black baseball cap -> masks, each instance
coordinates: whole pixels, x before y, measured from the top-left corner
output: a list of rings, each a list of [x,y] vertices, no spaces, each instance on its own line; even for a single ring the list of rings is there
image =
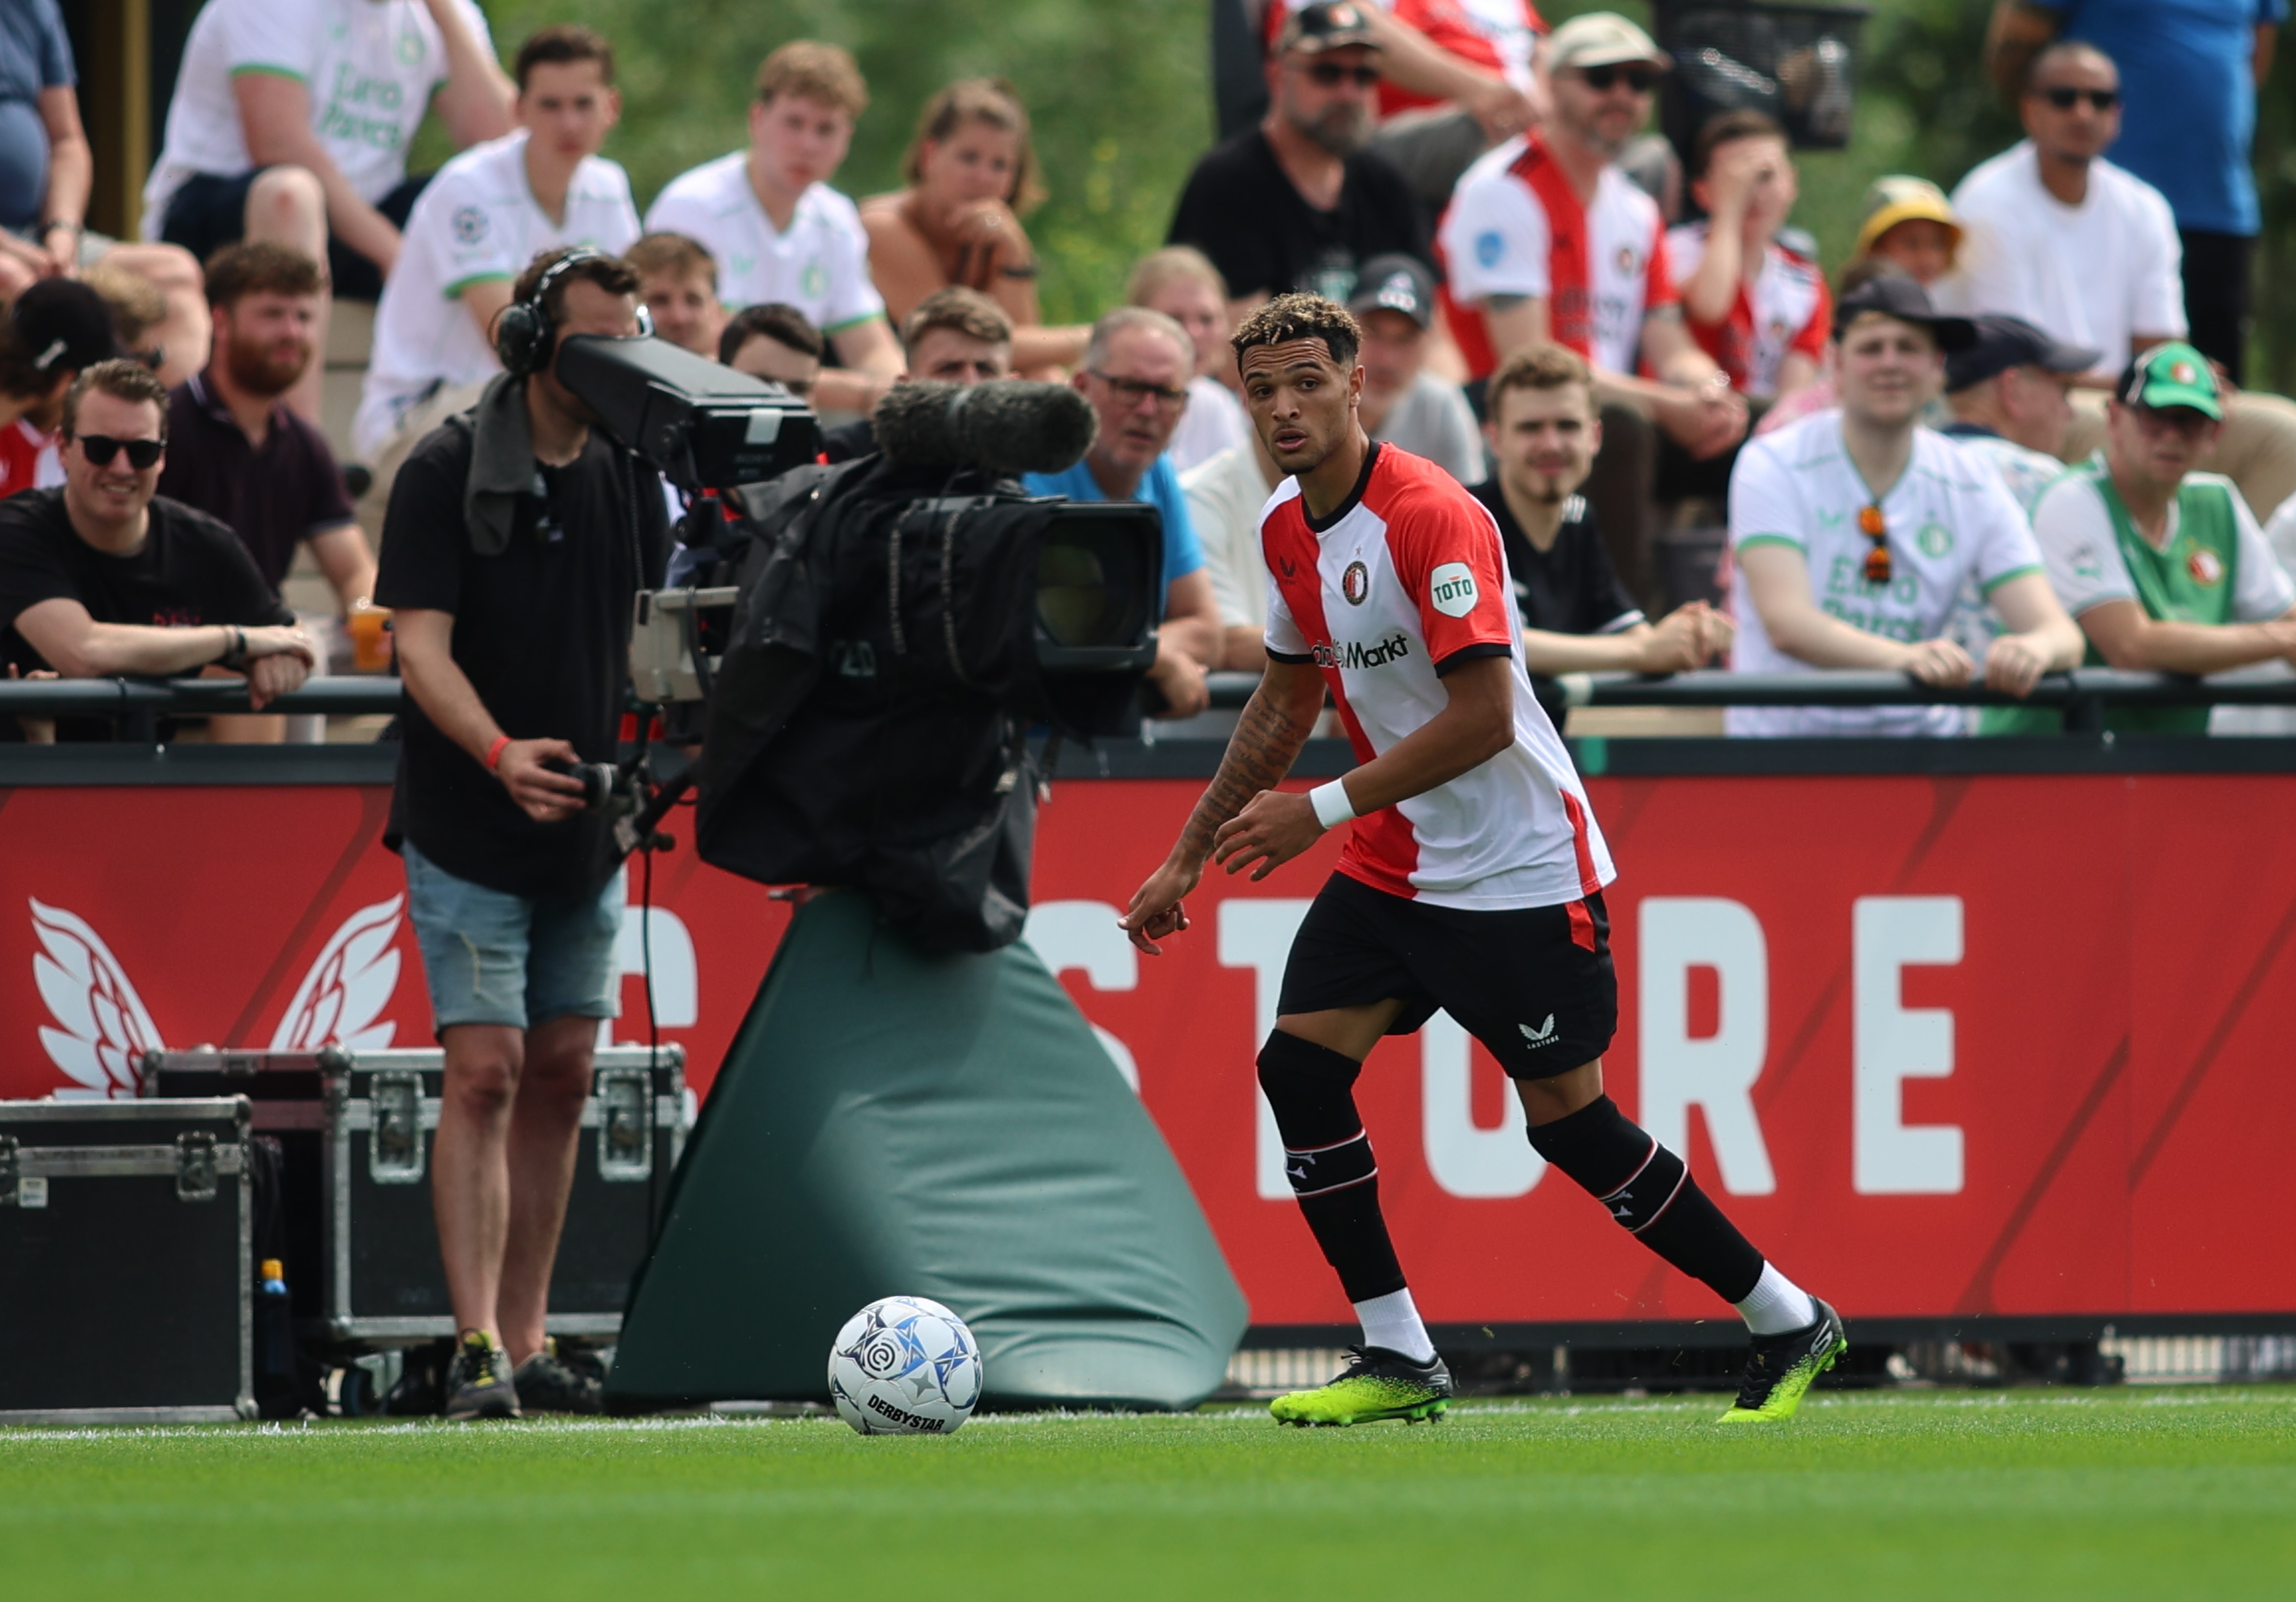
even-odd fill
[[[1376,310],[1391,310],[1408,315],[1422,330],[1431,328],[1434,317],[1434,287],[1431,275],[1424,265],[1405,253],[1387,253],[1372,258],[1362,265],[1356,290],[1346,308],[1358,316]]]
[[[2098,349],[2064,345],[2026,320],[2005,315],[1982,315],[1973,319],[1977,338],[1974,344],[1951,354],[1948,359],[1946,388],[1948,393],[1960,392],[2014,367],[2032,365],[2054,373],[2076,374],[2094,367],[2102,356]]]
[[[1286,20],[1277,40],[1278,54],[1296,51],[1311,54],[1348,46],[1363,46],[1375,50],[1381,48],[1361,0],[1332,0],[1302,7]]]
[[[111,307],[96,290],[77,280],[53,278],[33,284],[20,295],[10,310],[14,342],[33,369],[51,377],[128,355],[119,345]]]
[[[1950,353],[1967,349],[1977,342],[1978,331],[1970,319],[1938,313],[1923,288],[1913,277],[1895,271],[1875,275],[1842,296],[1835,307],[1832,331],[1836,339],[1863,313],[1879,313],[1928,329],[1941,349]]]

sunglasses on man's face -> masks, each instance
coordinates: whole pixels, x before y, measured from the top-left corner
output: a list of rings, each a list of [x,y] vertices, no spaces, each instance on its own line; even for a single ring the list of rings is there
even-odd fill
[[[1366,65],[1349,66],[1331,62],[1315,62],[1305,69],[1308,78],[1318,86],[1331,88],[1348,83],[1366,89],[1377,86],[1381,80],[1380,69]]]
[[[1588,87],[1598,93],[1605,93],[1622,81],[1628,89],[1638,94],[1650,93],[1656,83],[1657,74],[1652,69],[1643,66],[1603,65],[1579,69],[1579,76]]]
[[[110,466],[117,454],[124,450],[131,468],[139,471],[150,469],[160,461],[165,448],[164,440],[142,438],[127,440],[103,436],[81,435],[78,442],[89,462],[99,468]]]
[[[2037,92],[2052,107],[2061,111],[2071,111],[2084,98],[2097,113],[2110,111],[2117,106],[2120,97],[2119,91],[2108,89],[2084,89],[2067,86],[2053,86]]]

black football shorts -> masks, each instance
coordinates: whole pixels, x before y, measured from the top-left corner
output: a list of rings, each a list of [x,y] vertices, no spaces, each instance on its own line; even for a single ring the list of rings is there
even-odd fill
[[[1435,906],[1383,892],[1335,872],[1317,895],[1294,938],[1281,985],[1279,1014],[1301,1014],[1401,1000],[1405,1006],[1387,1033],[1413,1034],[1440,1009],[1486,1046],[1511,1078],[1537,1079],[1561,1074],[1602,1057],[1618,1026],[1617,981],[1609,948],[1607,910],[1599,893],[1575,903],[1529,909],[1480,911]]]

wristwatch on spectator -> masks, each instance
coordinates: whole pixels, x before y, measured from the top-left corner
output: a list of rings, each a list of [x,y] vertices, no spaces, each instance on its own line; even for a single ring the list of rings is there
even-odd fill
[[[228,641],[225,650],[217,660],[217,665],[234,671],[243,670],[247,663],[247,642],[245,631],[237,625],[227,624],[221,625],[227,630]]]

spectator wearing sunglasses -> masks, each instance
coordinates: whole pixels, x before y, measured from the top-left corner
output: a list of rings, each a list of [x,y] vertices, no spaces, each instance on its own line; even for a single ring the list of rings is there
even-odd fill
[[[1484,378],[1514,352],[1552,340],[1586,358],[1594,369],[1607,442],[1587,494],[1597,504],[1620,576],[1649,601],[1644,579],[1653,528],[1647,504],[1661,437],[1686,465],[1716,462],[1739,444],[1748,428],[1749,408],[1721,368],[1694,340],[1683,318],[1659,207],[1617,167],[1619,155],[1648,120],[1654,90],[1669,59],[1640,28],[1613,12],[1578,15],[1557,29],[1546,45],[1554,115],[1541,130],[1493,149],[1464,175],[1438,232],[1449,325],[1474,378]]]
[[[2112,61],[2091,45],[2063,42],[2036,57],[2021,109],[2028,138],[1970,171],[1953,193],[1953,207],[1966,232],[1956,270],[1939,285],[1939,303],[1968,314],[2004,314],[2021,317],[2064,344],[2097,349],[2096,386],[2102,388],[2137,350],[2186,334],[2179,243],[2169,203],[2152,186],[2103,157],[2120,133],[2119,74]]]
[[[1432,262],[1419,203],[1403,173],[1368,147],[1385,53],[1364,0],[1308,5],[1288,17],[1266,69],[1272,103],[1260,123],[1210,151],[1198,162],[1180,198],[1167,243],[1194,246],[1211,260],[1228,286],[1230,325],[1236,326],[1275,295],[1294,290],[1316,293],[1343,305],[1354,295],[1363,262],[1395,251]]]
[[[2005,99],[2018,101],[2052,40],[2060,37],[2090,45],[2120,65],[2126,94],[2119,135],[2112,146],[2115,160],[2167,198],[2181,238],[2185,312],[2194,345],[2239,382],[2252,295],[2251,257],[2261,218],[2251,159],[2258,94],[2269,71],[2288,0],[2202,0],[2166,5],[2156,0],[1997,0],[1988,41],[1988,68]]]
[[[1165,592],[1156,662],[1148,677],[1167,703],[1164,716],[1191,716],[1210,704],[1204,673],[1220,659],[1222,642],[1218,606],[1183,492],[1167,449],[1188,403],[1187,384],[1195,366],[1193,346],[1181,326],[1168,315],[1144,307],[1125,307],[1106,313],[1093,327],[1084,365],[1071,381],[1093,405],[1099,425],[1093,445],[1081,461],[1063,473],[1027,475],[1029,491],[1083,502],[1143,502],[1157,509],[1162,524]]]
[[[299,687],[316,659],[316,650],[230,527],[207,514],[156,494],[166,449],[168,392],[150,369],[130,360],[110,360],[87,368],[64,396],[61,422],[64,484],[0,502],[0,642],[12,671],[78,677],[195,675],[212,666],[247,675],[253,705]],[[102,738],[102,724],[82,730],[65,725],[64,737]]]
[[[2053,594],[2023,513],[1989,467],[1919,421],[1943,383],[1946,354],[1973,344],[1977,331],[1967,320],[1937,314],[1921,286],[1904,275],[1885,273],[1842,296],[1832,326],[1841,405],[1753,440],[1739,454],[1728,489],[1730,529],[1738,592],[1735,672],[1785,674],[1827,668],[1902,672],[1923,685],[1965,684],[1973,663],[1946,630],[1965,584],[1973,582],[2007,625],[1985,650],[1984,682],[2013,695],[2028,695],[2044,673],[2070,669],[2081,658],[2081,634]],[[1727,731],[1741,735],[1956,735],[1968,729],[1964,709],[1947,705],[1865,708],[1730,707]]]

